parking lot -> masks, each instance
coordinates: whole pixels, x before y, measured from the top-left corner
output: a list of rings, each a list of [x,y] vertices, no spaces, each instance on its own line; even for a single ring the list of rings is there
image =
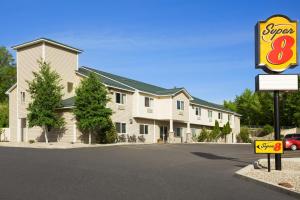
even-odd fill
[[[7,200],[26,199],[30,200],[51,199],[149,199],[231,199],[255,200],[264,199],[281,200],[294,199],[287,195],[235,177],[234,172],[251,163],[258,158],[267,156],[262,155],[258,156],[254,155],[252,145],[201,144],[155,145],[119,146],[62,150],[16,148],[0,147],[0,153],[0,199]],[[300,157],[300,151],[293,152],[287,151],[282,157]]]

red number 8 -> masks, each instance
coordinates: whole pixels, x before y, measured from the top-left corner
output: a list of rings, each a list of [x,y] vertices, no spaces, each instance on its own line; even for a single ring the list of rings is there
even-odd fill
[[[276,143],[274,146],[274,151],[278,151],[281,150],[281,143]]]
[[[269,52],[269,53],[267,56],[268,61],[273,64],[276,65],[282,64],[286,62],[293,56],[293,52],[291,49],[295,42],[294,38],[293,38],[290,36],[280,36],[282,37],[278,37],[272,44],[272,48],[273,50]]]

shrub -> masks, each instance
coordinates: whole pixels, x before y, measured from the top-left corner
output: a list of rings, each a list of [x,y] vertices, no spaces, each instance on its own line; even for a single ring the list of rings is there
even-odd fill
[[[268,124],[264,126],[262,131],[264,135],[267,135],[273,132],[274,129],[273,128],[271,125]]]
[[[129,141],[127,142],[134,143],[138,140],[137,139],[136,135],[131,135],[133,136],[129,136],[128,140]]]
[[[35,140],[29,140],[30,145],[31,144],[35,143]]]
[[[0,142],[1,140],[1,135],[2,135],[4,131],[1,127],[0,130]]]
[[[124,134],[122,134],[118,136],[118,142],[126,142],[126,135]]]
[[[97,142],[104,144],[113,143],[117,142],[118,138],[115,127],[112,121],[110,120],[105,127],[101,127],[103,128],[97,130],[96,133],[96,138]]]
[[[248,143],[251,142],[250,136],[249,138],[250,133],[249,129],[246,127],[242,127],[240,131],[239,135],[237,135],[237,141],[240,142]]]
[[[209,132],[204,128],[203,128],[200,134],[197,139],[198,142],[203,142],[207,140],[208,140],[208,138]]]
[[[138,135],[138,141],[144,143],[145,142],[145,138],[144,135],[140,135],[139,137]]]

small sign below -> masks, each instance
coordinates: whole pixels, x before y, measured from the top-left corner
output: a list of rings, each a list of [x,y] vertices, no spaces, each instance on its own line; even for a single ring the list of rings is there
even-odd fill
[[[254,144],[255,146],[255,153],[258,154],[282,154],[283,152],[283,141],[271,140],[256,140]]]
[[[256,78],[256,91],[298,91],[298,75],[295,75],[289,74],[287,75],[257,75]]]

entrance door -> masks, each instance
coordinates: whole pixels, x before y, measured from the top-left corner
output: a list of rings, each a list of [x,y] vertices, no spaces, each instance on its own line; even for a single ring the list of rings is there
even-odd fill
[[[167,142],[168,136],[168,130],[167,126],[160,126],[160,139],[161,139],[165,142]]]
[[[21,142],[22,142],[26,141],[25,140],[26,124],[26,118],[22,118],[21,121],[21,136],[20,134],[21,138],[20,136]]]

